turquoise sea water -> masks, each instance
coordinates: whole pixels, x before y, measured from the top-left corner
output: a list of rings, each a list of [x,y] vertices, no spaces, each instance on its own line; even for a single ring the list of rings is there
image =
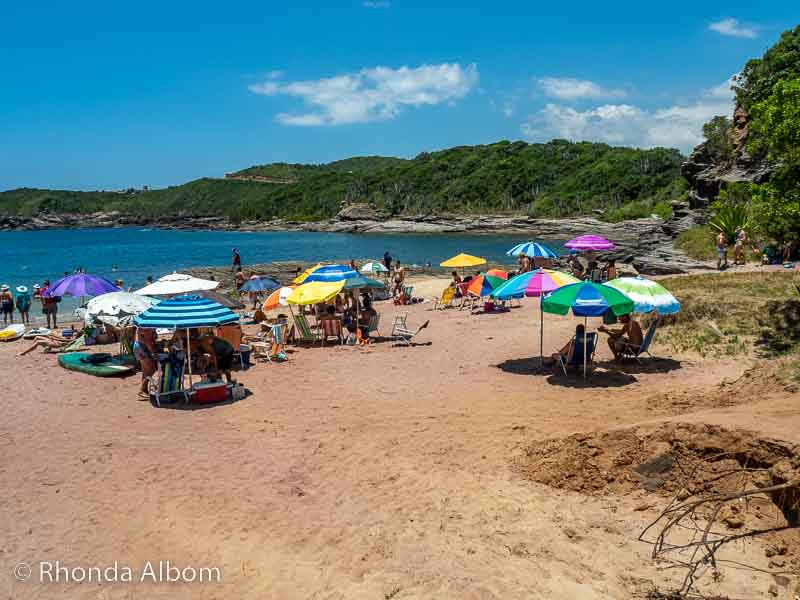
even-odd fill
[[[422,265],[429,262],[434,265],[462,251],[484,257],[491,261],[513,263],[504,253],[515,244],[525,240],[519,235],[417,234],[353,234],[302,232],[248,232],[182,231],[134,228],[92,229],[0,232],[0,283],[31,286],[46,279],[54,281],[80,266],[88,273],[101,275],[113,280],[120,279],[135,289],[144,285],[147,276],[158,277],[187,267],[208,266],[224,266],[230,264],[232,248],[238,247],[244,265],[289,260],[318,261],[346,261],[352,258],[381,258],[386,250],[404,264]],[[563,247],[555,241],[552,246],[557,252]]]

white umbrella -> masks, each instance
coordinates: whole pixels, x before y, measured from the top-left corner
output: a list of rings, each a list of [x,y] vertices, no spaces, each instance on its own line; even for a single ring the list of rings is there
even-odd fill
[[[196,291],[217,289],[219,282],[197,278],[186,274],[176,273],[161,277],[153,283],[140,289],[135,291],[135,294],[154,296],[172,296]]]
[[[372,261],[367,263],[361,267],[360,272],[365,273],[385,273],[389,270],[381,263],[376,261]]]
[[[107,293],[91,299],[87,304],[85,309],[84,320],[88,324],[98,321],[117,327],[122,320],[139,314],[160,301],[143,295],[120,291]]]

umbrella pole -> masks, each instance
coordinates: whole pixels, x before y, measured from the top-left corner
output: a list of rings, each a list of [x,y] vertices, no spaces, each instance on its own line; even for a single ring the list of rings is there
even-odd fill
[[[586,379],[587,363],[587,348],[586,344],[587,338],[587,334],[586,330],[588,325],[588,317],[585,317],[585,320],[583,336],[583,347],[584,353],[583,376],[584,380]]]
[[[190,332],[189,328],[186,329],[187,337],[187,357],[189,380],[189,386],[191,389],[192,383],[192,370],[191,355],[190,336]]]
[[[540,344],[540,368],[543,368],[543,310],[542,305],[543,297],[544,296],[540,295]]]

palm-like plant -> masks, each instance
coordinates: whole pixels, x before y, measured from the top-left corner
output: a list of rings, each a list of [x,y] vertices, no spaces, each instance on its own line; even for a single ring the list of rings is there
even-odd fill
[[[736,206],[725,206],[719,209],[714,218],[708,223],[715,231],[724,233],[729,242],[734,242],[737,227],[747,231],[749,227],[750,216],[746,207],[741,205]]]

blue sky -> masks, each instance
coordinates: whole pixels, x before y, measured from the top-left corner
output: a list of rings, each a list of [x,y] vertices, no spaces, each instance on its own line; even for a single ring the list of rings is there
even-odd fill
[[[418,2],[407,0],[335,0],[293,3],[196,1],[192,2],[7,2],[0,5],[0,190],[23,186],[74,189],[109,189],[146,185],[161,187],[266,162],[324,162],[350,156],[378,154],[411,157],[422,151],[508,139],[546,141],[554,137],[596,140],[618,145],[678,147],[687,152],[698,139],[702,121],[731,108],[726,82],[751,57],[760,56],[784,30],[800,22],[800,9],[795,2],[770,2],[768,12],[758,2],[710,1],[674,5],[636,1],[551,3],[517,2]]]

